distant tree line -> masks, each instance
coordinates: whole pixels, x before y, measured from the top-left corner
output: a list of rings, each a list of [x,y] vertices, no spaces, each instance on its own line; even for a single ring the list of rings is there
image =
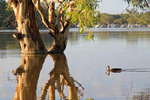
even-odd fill
[[[125,11],[128,13],[120,14],[110,14],[104,13],[100,14],[99,12],[99,14],[96,20],[95,19],[95,24],[103,24],[108,25],[114,23],[112,24],[124,25],[133,24],[146,25],[150,25],[150,14],[149,10],[148,12],[139,12],[135,9],[134,8],[130,10],[128,9]]]
[[[1,0],[0,3],[0,26],[1,30],[3,27],[10,28],[15,28],[16,26],[16,24],[14,14],[12,9],[5,0]]]
[[[132,9],[127,9],[126,12],[128,13],[118,14],[111,14],[103,13],[99,13],[96,15],[95,16],[95,25],[102,24],[108,25],[111,24],[125,25],[132,24],[147,25],[147,26],[150,25],[150,11],[146,12],[139,12],[135,9],[134,8]],[[17,25],[15,18],[14,13],[12,9],[5,0],[1,0],[0,3],[0,29],[15,29]],[[39,13],[38,12],[36,13],[37,17],[38,26],[40,29],[44,29],[46,28],[40,20],[41,20]],[[46,7],[45,8],[46,10]]]

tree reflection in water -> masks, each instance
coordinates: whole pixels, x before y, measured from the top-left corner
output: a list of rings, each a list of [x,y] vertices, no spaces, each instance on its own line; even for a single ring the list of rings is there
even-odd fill
[[[18,83],[16,89],[15,95],[13,99],[14,100],[35,100],[36,98],[36,91],[39,75],[42,68],[42,66],[46,57],[46,55],[22,55],[22,58],[20,66],[14,71],[13,71],[15,75],[19,75],[17,77],[17,81]]]
[[[42,94],[41,92],[40,100],[45,100],[46,98],[47,93],[49,93],[49,95],[48,96],[50,100],[55,100],[55,90],[59,91],[60,99],[65,99],[76,100],[83,96],[82,90],[84,90],[84,89],[80,83],[73,79],[73,77],[71,77],[69,71],[67,61],[65,54],[61,53],[59,54],[50,54],[50,57],[53,59],[54,63],[54,67],[52,71],[50,73],[50,77],[44,85],[42,89]],[[44,62],[47,55],[23,55],[22,58],[20,66],[15,70],[13,71],[15,76],[16,74],[17,76],[17,81],[18,83],[16,89],[15,95],[13,99],[14,100],[36,100],[37,98],[36,93],[37,85],[40,73],[41,70]],[[69,94],[68,98],[64,93],[64,86],[67,86],[68,88]],[[49,92],[48,91],[49,89]]]

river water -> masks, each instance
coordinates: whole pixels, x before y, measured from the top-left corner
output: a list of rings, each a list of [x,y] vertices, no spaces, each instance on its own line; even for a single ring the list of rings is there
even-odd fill
[[[77,97],[83,100],[87,99],[88,100],[150,100],[150,79],[149,81],[150,73],[150,29],[143,30],[137,29],[122,29],[124,30],[116,29],[103,29],[102,31],[94,30],[94,40],[90,41],[85,40],[85,34],[78,34],[74,28],[70,31],[67,48],[63,54],[49,55],[24,55],[20,53],[20,47],[18,41],[12,37],[12,31],[1,31],[0,34],[0,96],[0,100],[28,100],[39,99],[46,100],[51,97],[57,100],[73,98]],[[41,35],[45,44],[48,49],[52,43],[52,38],[48,34],[44,34],[48,31],[43,31]],[[114,73],[105,70],[108,65],[112,68],[120,68],[122,69],[120,73]],[[19,70],[16,76],[13,73],[14,70]]]

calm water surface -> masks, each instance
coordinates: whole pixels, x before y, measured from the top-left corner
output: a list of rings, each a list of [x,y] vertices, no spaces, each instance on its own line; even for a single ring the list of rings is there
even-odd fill
[[[22,100],[44,99],[47,99],[55,95],[55,99],[62,99],[74,98],[77,93],[79,99],[98,100],[142,100],[143,97],[146,100],[150,100],[150,41],[150,31],[130,31],[116,31],[94,32],[95,36],[94,41],[87,41],[84,39],[85,35],[81,35],[74,32],[70,32],[69,37],[67,48],[63,54],[49,55],[39,55],[33,56],[25,55],[21,55],[18,41],[12,37],[12,33],[8,33],[6,32],[0,33],[0,96],[0,100],[20,100],[23,98]],[[42,34],[42,37],[47,48],[49,48],[52,43],[51,37],[46,34]],[[122,68],[122,73],[114,73],[110,72],[107,76],[106,66],[108,65],[112,68]],[[13,75],[13,70],[19,71],[17,75]],[[49,91],[54,91],[50,93]],[[47,88],[50,87],[50,89]]]

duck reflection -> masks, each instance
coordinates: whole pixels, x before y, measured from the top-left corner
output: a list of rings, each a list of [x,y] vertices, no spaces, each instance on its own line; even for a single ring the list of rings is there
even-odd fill
[[[40,73],[41,70],[45,59],[47,55],[33,55],[31,56],[27,55],[23,55],[22,58],[20,66],[15,70],[13,71],[14,75],[17,75],[17,85],[15,95],[13,99],[14,100],[35,100],[38,98],[36,97],[40,97],[40,100],[45,100],[47,96],[49,99],[50,100],[54,100],[56,99],[55,94],[56,96],[56,90],[57,90],[60,96],[60,99],[79,100],[79,96],[83,96],[82,90],[84,90],[84,89],[80,83],[75,80],[74,79],[74,78],[70,76],[69,70],[66,57],[65,54],[61,53],[59,54],[54,54],[48,55],[53,59],[54,65],[54,67],[52,71],[50,71],[50,76],[49,78],[42,88],[40,96],[38,96],[36,94],[37,85]],[[65,95],[64,90],[67,87],[63,87],[66,86],[68,87],[69,95]],[[47,95],[48,93],[48,97]]]

